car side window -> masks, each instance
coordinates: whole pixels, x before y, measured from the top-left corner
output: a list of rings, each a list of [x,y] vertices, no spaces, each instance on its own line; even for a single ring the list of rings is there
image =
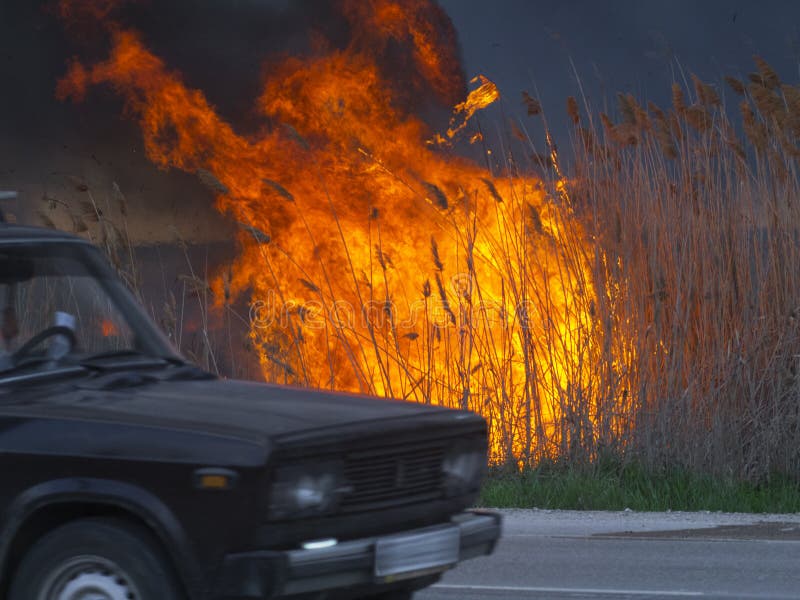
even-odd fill
[[[134,348],[134,337],[129,326],[94,278],[66,268],[60,273],[50,262],[47,275],[36,275],[25,281],[0,285],[0,298],[6,301],[1,313],[3,336],[7,352],[12,352],[38,333],[58,324],[56,313],[64,313],[72,318],[77,345],[75,352],[91,354]]]

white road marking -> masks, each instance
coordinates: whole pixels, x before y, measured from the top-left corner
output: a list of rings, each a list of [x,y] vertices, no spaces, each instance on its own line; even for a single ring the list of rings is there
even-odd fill
[[[502,586],[480,585],[436,584],[430,587],[446,590],[475,591],[475,592],[486,591],[544,593],[577,594],[585,594],[619,596],[629,595],[636,596],[679,597],[701,597],[707,595],[703,592],[689,591],[675,591],[641,590],[629,589],[631,590],[613,589],[541,587],[535,586]]]

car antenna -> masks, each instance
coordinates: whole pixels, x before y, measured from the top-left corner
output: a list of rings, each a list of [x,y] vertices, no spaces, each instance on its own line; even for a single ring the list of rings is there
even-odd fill
[[[0,191],[0,201],[8,200],[12,200],[17,199],[18,195],[16,191]],[[7,220],[3,211],[2,206],[0,206],[0,223],[7,223]]]

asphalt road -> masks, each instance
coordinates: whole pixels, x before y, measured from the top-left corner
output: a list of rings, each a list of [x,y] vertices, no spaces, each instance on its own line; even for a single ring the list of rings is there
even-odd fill
[[[440,583],[416,596],[417,600],[449,600],[608,599],[616,598],[642,600],[693,598],[716,599],[762,599],[779,600],[800,598],[800,515],[736,515],[712,513],[584,513],[561,511],[505,511],[504,535],[493,556],[467,562],[447,573]]]

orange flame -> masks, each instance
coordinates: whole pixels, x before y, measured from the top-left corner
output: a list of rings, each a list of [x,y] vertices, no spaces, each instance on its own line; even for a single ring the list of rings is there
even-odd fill
[[[585,270],[565,274],[559,262],[567,235],[563,207],[549,197],[542,182],[534,178],[499,177],[463,158],[444,155],[425,144],[432,132],[399,98],[397,85],[387,79],[374,56],[393,41],[409,44],[421,79],[408,84],[414,92],[428,88],[447,101],[462,92],[463,84],[447,37],[431,24],[440,9],[428,0],[346,0],[342,9],[357,33],[349,47],[319,56],[287,59],[267,74],[256,108],[270,125],[259,132],[239,133],[219,116],[200,91],[191,89],[144,45],[139,34],[111,22],[112,46],[108,59],[89,67],[74,61],[56,89],[59,98],[80,101],[91,86],[108,85],[125,100],[126,111],[139,120],[148,157],[161,168],[176,168],[212,177],[218,184],[217,206],[241,224],[242,249],[228,279],[215,282],[216,298],[251,293],[254,309],[250,338],[267,379],[363,392],[477,410],[490,420],[494,457],[524,454],[542,433],[554,427],[562,390],[581,383],[580,362],[585,349],[573,334],[588,318],[592,294]],[[477,112],[500,97],[496,86],[483,76],[472,81],[478,85],[458,107],[447,137],[454,138]]]
[[[113,321],[106,319],[102,320],[100,325],[101,331],[103,337],[110,337],[119,335],[118,329],[116,325]]]
[[[456,115],[462,115],[462,121],[459,125],[455,126],[451,123],[451,127],[447,131],[448,137],[452,138],[466,127],[470,119],[474,116],[476,112],[487,107],[499,99],[500,95],[496,85],[480,74],[470,82],[473,83],[479,82],[480,86],[476,89],[470,92],[466,100],[456,105],[455,110]]]

